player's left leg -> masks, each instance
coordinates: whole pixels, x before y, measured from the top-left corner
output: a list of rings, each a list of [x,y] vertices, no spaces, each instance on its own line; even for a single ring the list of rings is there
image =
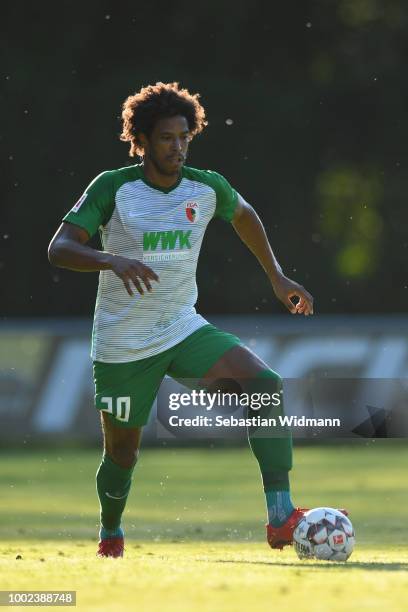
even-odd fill
[[[251,448],[258,462],[261,472],[266,500],[268,517],[267,530],[267,537],[270,547],[280,549],[293,542],[293,532],[296,525],[307,509],[294,507],[290,496],[289,473],[292,467],[292,436],[288,428],[274,426],[268,429],[252,427],[248,428],[248,437]],[[262,418],[277,417],[284,414],[284,409],[282,387],[282,380],[279,375],[268,367],[264,362],[245,346],[239,345],[229,349],[213,364],[202,378],[203,383],[207,380],[216,388],[217,384],[212,381],[237,380],[250,393],[256,393],[259,397],[259,392],[265,391],[270,395],[279,394],[281,398],[277,410],[273,410],[270,406],[264,406],[257,410],[248,410],[248,416],[254,416],[258,415]],[[340,509],[343,514],[348,515],[347,509]]]
[[[279,548],[292,541],[292,527],[299,519],[302,511],[295,508],[292,502],[290,494],[289,472],[292,468],[292,439],[290,430],[282,427],[274,428],[266,428],[248,427],[248,434],[249,444],[258,462],[261,474],[266,501],[268,520],[268,540],[273,548]],[[244,391],[259,397],[259,392],[266,392],[271,396],[280,397],[278,407],[263,406],[258,410],[248,410],[248,417],[258,416],[262,419],[276,418],[284,414],[283,401],[282,381],[279,375],[271,369],[247,347],[241,345],[230,348],[206,373],[202,380],[231,379],[240,381]]]
[[[240,342],[237,337],[225,333],[212,326],[206,326],[181,343],[179,352],[174,360],[168,373],[175,378],[201,378],[201,386],[216,390],[216,380],[246,381],[249,391],[256,392],[267,385],[268,393],[282,394],[282,381],[278,374],[272,370],[257,356]],[[268,540],[272,547],[281,548],[283,544],[292,542],[292,523],[300,517],[300,513],[292,504],[289,487],[289,472],[292,467],[292,442],[290,430],[280,429],[278,437],[275,430],[274,435],[263,432],[260,436],[258,428],[249,428],[248,435],[250,446],[259,464],[265,493],[268,515]],[[270,417],[271,407],[267,406],[256,411],[250,410],[248,416]],[[277,409],[283,415],[283,401]]]

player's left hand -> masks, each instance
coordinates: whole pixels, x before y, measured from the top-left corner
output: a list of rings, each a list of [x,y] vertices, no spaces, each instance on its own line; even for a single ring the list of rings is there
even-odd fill
[[[282,274],[277,278],[272,281],[272,286],[276,296],[288,309],[293,314],[303,314],[306,316],[313,314],[313,297],[305,288]],[[298,298],[296,305],[292,300],[293,296]]]

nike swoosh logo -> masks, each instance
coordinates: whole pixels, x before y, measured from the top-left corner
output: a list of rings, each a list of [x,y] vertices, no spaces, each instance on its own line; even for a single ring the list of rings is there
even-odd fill
[[[125,498],[128,494],[127,493],[122,496],[117,497],[112,495],[107,492],[105,492],[105,495],[110,498],[115,499],[119,499],[117,500]]]

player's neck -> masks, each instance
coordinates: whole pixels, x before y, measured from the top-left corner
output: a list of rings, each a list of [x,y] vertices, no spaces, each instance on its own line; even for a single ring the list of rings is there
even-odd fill
[[[159,187],[165,188],[169,188],[176,184],[180,179],[181,170],[173,175],[168,175],[162,174],[150,160],[144,159],[142,166],[142,170],[144,175],[148,182]]]

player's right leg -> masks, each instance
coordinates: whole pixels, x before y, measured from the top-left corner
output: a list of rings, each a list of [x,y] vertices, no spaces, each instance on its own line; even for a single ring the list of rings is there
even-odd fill
[[[124,536],[121,524],[121,519],[127,500],[131,485],[132,475],[137,461],[142,429],[148,420],[151,408],[168,364],[169,355],[165,352],[156,356],[132,362],[116,363],[94,362],[95,400],[95,407],[101,411],[104,437],[104,452],[96,477],[97,489],[100,505],[100,538],[98,556],[122,557],[124,548]]]
[[[138,457],[142,428],[138,427],[125,429],[117,426],[110,420],[108,414],[102,411],[101,417],[104,440],[104,454],[96,476],[97,490],[100,503],[100,540],[97,555],[101,556],[122,557],[124,549],[124,534],[121,524],[121,517],[126,505],[127,499],[131,486],[132,476]]]

